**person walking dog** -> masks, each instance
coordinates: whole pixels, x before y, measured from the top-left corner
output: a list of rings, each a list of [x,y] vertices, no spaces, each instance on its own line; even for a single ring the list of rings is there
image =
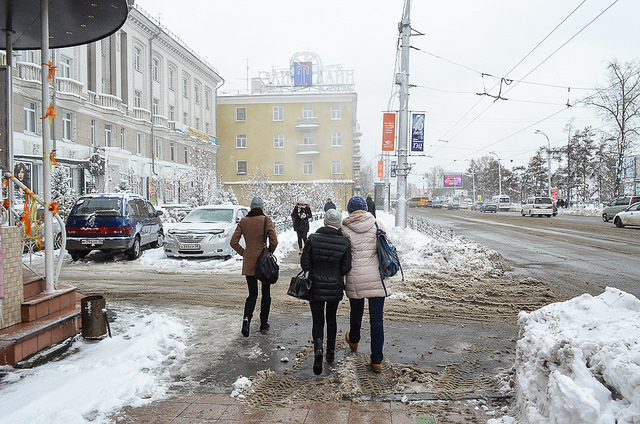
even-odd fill
[[[342,213],[334,209],[330,209],[325,213],[324,225],[308,237],[308,241],[304,247],[300,262],[302,270],[309,272],[309,278],[311,282],[311,298],[309,302],[312,316],[312,337],[314,345],[314,362],[313,369],[315,375],[322,374],[324,324],[326,319],[327,334],[326,341],[326,362],[334,363],[337,326],[336,315],[339,302],[343,299],[344,277],[351,269],[351,243],[341,234]]]
[[[305,200],[300,200],[293,209],[291,215],[293,222],[293,227],[297,234],[298,238],[299,254],[302,254],[303,248],[307,241],[307,235],[309,231],[309,221],[312,217],[310,206]]]
[[[345,336],[352,352],[357,351],[359,342],[361,338],[361,330],[365,301],[368,300],[371,341],[370,365],[372,370],[377,373],[381,373],[381,365],[383,358],[384,333],[383,320],[383,313],[385,298],[390,295],[389,279],[382,279],[379,270],[376,239],[376,222],[382,231],[386,231],[384,224],[367,211],[367,203],[362,196],[354,196],[349,200],[347,208],[350,215],[342,221],[342,233],[351,242],[352,258],[352,268],[346,277],[345,290],[350,303],[350,329]]]
[[[254,274],[257,259],[262,251],[266,246],[272,254],[278,245],[278,241],[274,225],[270,217],[266,217],[264,213],[264,200],[259,197],[254,197],[251,202],[249,213],[240,220],[230,242],[231,247],[243,258],[242,273],[246,278],[249,294],[245,302],[243,319],[241,332],[244,337],[248,337],[250,332],[250,326],[258,295],[258,281]],[[260,309],[260,331],[263,332],[269,329],[270,325],[268,321],[271,302],[270,289],[270,283],[261,283],[262,293]],[[268,240],[268,245],[264,246],[265,224],[266,218],[266,236]],[[244,237],[246,247],[242,247],[239,242]]]

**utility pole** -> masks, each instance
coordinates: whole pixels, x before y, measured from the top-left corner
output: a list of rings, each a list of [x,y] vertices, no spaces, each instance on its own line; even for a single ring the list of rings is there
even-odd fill
[[[409,172],[407,161],[408,133],[408,110],[409,92],[408,94],[410,36],[411,32],[410,21],[410,8],[411,0],[405,0],[405,5],[402,20],[399,25],[399,29],[401,37],[401,63],[400,72],[396,74],[396,84],[400,84],[399,104],[400,102],[399,117],[398,156],[397,173],[398,195],[395,225],[401,228],[406,228],[407,220],[407,176]]]

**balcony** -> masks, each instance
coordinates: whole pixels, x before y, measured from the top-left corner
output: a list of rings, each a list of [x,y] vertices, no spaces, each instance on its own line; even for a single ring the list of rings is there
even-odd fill
[[[318,145],[316,144],[298,144],[297,155],[305,156],[314,155],[319,155],[320,153],[318,149]]]
[[[316,117],[311,117],[309,118],[298,118],[297,121],[296,128],[301,130],[316,129],[319,127],[318,118]]]
[[[141,108],[134,107],[133,110],[133,117],[136,119],[144,120],[146,121],[150,121],[151,117],[151,112],[148,110]]]
[[[102,107],[122,111],[122,100],[118,97],[113,95],[107,94],[100,94],[99,97],[100,102],[99,103]]]
[[[156,126],[168,128],[169,128],[168,118],[163,116],[158,115],[154,115],[153,118],[155,127]]]
[[[76,80],[68,78],[56,77],[55,79],[57,92],[69,94],[73,95],[77,97],[81,97],[82,93],[83,85],[82,83]]]
[[[32,81],[41,83],[41,66],[32,63],[24,62],[17,62],[17,77],[23,80],[28,81]]]

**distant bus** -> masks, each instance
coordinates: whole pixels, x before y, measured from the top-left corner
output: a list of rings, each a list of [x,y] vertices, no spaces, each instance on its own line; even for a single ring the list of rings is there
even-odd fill
[[[408,206],[411,207],[425,207],[427,206],[427,202],[430,200],[429,196],[415,196],[417,197],[413,197],[408,200]]]
[[[497,195],[492,197],[491,203],[497,204],[499,212],[500,211],[509,211],[510,209],[510,200],[509,196],[505,195]]]

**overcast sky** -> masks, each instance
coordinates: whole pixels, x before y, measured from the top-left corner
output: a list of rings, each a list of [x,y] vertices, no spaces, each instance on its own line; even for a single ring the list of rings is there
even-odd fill
[[[637,21],[640,14],[640,0],[413,0],[411,7],[411,27],[426,35],[411,37],[410,83],[416,86],[410,89],[409,109],[426,112],[424,156],[409,157],[409,162],[414,163],[413,178],[435,165],[450,171],[464,171],[468,166],[467,159],[476,159],[495,151],[507,168],[526,164],[538,148],[547,145],[546,137],[533,133],[538,129],[548,134],[552,148],[567,144],[566,124],[573,118],[573,128],[593,127],[608,130],[579,100],[593,93],[595,87],[607,85],[607,63],[615,59],[622,63],[640,57],[640,32]],[[295,52],[313,51],[320,56],[324,65],[341,64],[343,68],[355,70],[355,84],[358,95],[357,117],[362,133],[363,164],[367,164],[381,152],[382,114],[390,104],[398,42],[398,25],[403,12],[405,0],[272,0],[268,1],[248,0],[136,0],[137,3],[215,67],[226,82],[220,91],[246,90],[247,84],[247,64],[249,78],[257,77],[259,72],[287,66]],[[391,109],[398,109],[397,95],[391,103]],[[494,100],[498,95],[508,100]]]

